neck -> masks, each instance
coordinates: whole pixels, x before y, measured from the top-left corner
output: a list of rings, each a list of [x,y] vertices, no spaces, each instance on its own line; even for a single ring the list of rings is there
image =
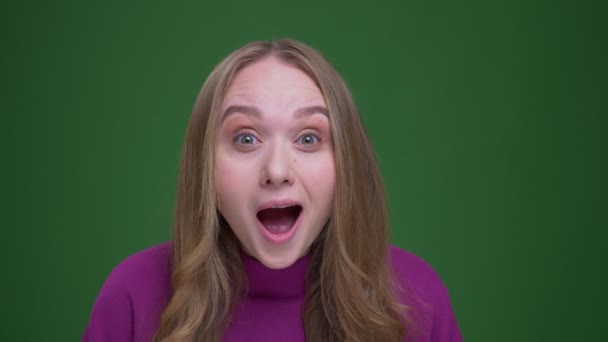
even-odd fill
[[[311,257],[310,253],[300,258],[292,265],[282,269],[273,269],[269,268],[256,259],[248,255],[241,251],[241,257],[247,277],[247,292],[249,296],[260,297],[297,297],[304,296],[306,292],[306,277],[311,261]]]

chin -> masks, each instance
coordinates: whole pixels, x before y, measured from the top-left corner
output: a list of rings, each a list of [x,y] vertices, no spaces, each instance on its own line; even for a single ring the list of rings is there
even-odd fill
[[[288,250],[284,251],[277,251],[273,252],[265,251],[260,251],[256,253],[254,257],[263,264],[267,267],[273,269],[282,269],[290,267],[292,265],[302,256],[301,253],[294,250]]]

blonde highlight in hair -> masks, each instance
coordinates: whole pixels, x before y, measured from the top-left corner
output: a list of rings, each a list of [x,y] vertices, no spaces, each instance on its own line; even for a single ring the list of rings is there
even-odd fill
[[[213,70],[198,95],[187,130],[178,180],[173,245],[173,295],[162,316],[160,327],[155,337],[156,342],[221,341],[228,326],[234,307],[243,294],[245,277],[237,239],[219,212],[214,177],[214,156],[216,136],[221,120],[220,106],[227,90],[236,74],[245,67],[268,56],[272,56],[299,68],[315,81],[326,99],[333,142],[336,170],[336,189],[332,216],[311,248],[312,260],[307,277],[308,286],[303,316],[307,341],[401,341],[406,334],[406,326],[409,322],[406,307],[400,304],[388,259],[389,234],[388,207],[384,186],[375,155],[356,107],[346,83],[328,61],[317,51],[297,41],[284,39],[273,42],[253,42],[232,53]]]

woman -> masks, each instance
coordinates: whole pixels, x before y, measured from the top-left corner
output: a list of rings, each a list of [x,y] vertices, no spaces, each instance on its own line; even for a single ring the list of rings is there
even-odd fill
[[[319,52],[293,39],[273,42],[253,42],[232,53],[213,70],[202,89],[195,104],[185,140],[179,177],[173,241],[141,252],[127,259],[111,273],[98,298],[82,341],[404,341],[462,341],[447,290],[436,273],[421,259],[388,243],[389,228],[386,196],[379,168],[355,104],[343,79]]]

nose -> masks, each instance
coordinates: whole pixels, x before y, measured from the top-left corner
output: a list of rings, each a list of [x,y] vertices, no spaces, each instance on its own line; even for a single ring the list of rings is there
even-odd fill
[[[287,149],[281,146],[275,146],[266,150],[267,154],[263,161],[260,174],[260,185],[267,187],[287,185],[292,185],[294,182],[294,178],[290,153]]]

